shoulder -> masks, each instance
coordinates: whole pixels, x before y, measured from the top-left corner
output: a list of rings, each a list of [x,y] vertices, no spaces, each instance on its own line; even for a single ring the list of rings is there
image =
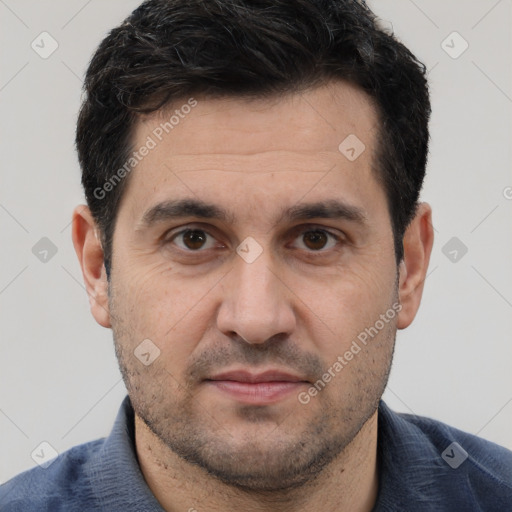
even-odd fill
[[[496,444],[433,419],[409,414],[394,413],[382,403],[379,409],[379,435],[380,443],[379,452],[388,471],[397,473],[405,484],[402,490],[407,494],[406,486],[414,490],[415,501],[433,503],[437,501],[449,506],[437,510],[452,510],[456,507],[467,507],[463,510],[474,510],[489,509],[504,510],[512,504],[512,452]],[[400,486],[396,479],[392,482],[396,486]]]
[[[90,478],[96,464],[95,460],[104,443],[104,439],[99,439],[72,448],[61,454],[46,467],[38,466],[19,474],[7,482],[0,486],[0,508],[3,512],[60,511],[78,511],[81,503],[94,501],[94,494],[90,482]]]
[[[468,433],[439,421],[424,417],[407,414],[401,414],[402,419],[420,432],[425,444],[433,448],[451,470],[461,468],[465,470],[475,478],[487,479],[490,484],[501,483],[512,492],[512,451],[475,435]]]

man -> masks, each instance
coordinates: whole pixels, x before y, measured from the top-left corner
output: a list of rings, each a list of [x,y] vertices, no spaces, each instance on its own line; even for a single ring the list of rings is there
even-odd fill
[[[430,106],[424,68],[404,46],[382,30],[366,6],[352,0],[261,0],[148,0],[104,39],[90,63],[85,82],[86,95],[78,121],[77,146],[88,207],[77,207],[73,216],[73,238],[96,322],[113,330],[116,352],[128,392],[110,436],[69,450],[48,466],[23,473],[1,487],[1,510],[211,511],[216,510],[436,511],[509,510],[512,505],[512,454],[503,448],[430,419],[395,414],[381,400],[391,366],[396,331],[410,326],[419,307],[433,242],[430,206],[418,201],[426,166]]]

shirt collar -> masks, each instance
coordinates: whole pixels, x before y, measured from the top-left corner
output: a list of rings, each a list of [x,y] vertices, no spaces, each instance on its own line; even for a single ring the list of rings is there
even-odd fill
[[[91,479],[92,488],[102,509],[106,510],[127,512],[131,511],[144,512],[164,512],[162,508],[147,485],[139,466],[135,446],[135,432],[134,411],[128,396],[126,396],[122,403],[111,432],[100,450],[96,454],[92,462]]]
[[[423,418],[412,415],[398,414],[389,409],[384,402],[380,401],[378,411],[378,446],[379,492],[374,512],[380,512],[392,510],[408,510],[413,503],[417,512],[424,510],[446,510],[445,498],[447,494],[441,491],[444,486],[467,486],[463,473],[455,473],[441,457],[441,452],[450,442],[449,438],[439,437],[438,443],[444,447],[435,446],[424,430]]]
[[[374,512],[382,512],[390,510],[405,509],[412,503],[434,506],[439,498],[439,481],[453,481],[453,474],[447,464],[443,461],[437,448],[429,442],[425,442],[425,433],[416,425],[404,417],[390,410],[383,401],[380,401],[378,411],[378,448],[379,490]],[[121,405],[111,433],[91,462],[91,486],[99,505],[106,510],[129,512],[164,512],[162,508],[147,485],[139,466],[135,447],[135,434],[134,411],[130,400],[127,395]]]

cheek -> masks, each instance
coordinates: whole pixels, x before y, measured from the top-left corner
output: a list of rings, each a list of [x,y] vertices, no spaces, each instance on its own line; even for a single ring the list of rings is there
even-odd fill
[[[184,278],[164,265],[160,264],[137,269],[131,264],[131,271],[123,273],[121,267],[113,278],[115,284],[114,311],[116,317],[115,328],[122,336],[123,346],[132,350],[143,340],[150,339],[161,351],[162,360],[172,373],[174,368],[185,368],[187,359],[204,336],[214,312],[214,306],[207,293],[220,278],[205,275],[196,279]]]
[[[331,337],[338,343],[347,343],[362,330],[369,325],[373,325],[380,315],[390,307],[393,296],[394,286],[393,271],[377,272],[375,268],[370,271],[361,266],[342,270],[336,278],[331,279],[329,283],[319,287],[309,286],[303,291],[302,296],[306,297],[305,301],[316,314],[318,318],[317,322],[322,322],[331,330]]]
[[[323,351],[325,355],[323,359],[330,365],[334,364],[341,355],[344,378],[337,380],[342,388],[349,381],[358,382],[362,389],[366,389],[369,384],[364,382],[371,374],[374,381],[378,375],[378,382],[385,374],[389,364],[393,348],[397,314],[392,307],[393,301],[393,287],[391,283],[384,287],[379,283],[372,280],[362,282],[358,280],[338,288],[336,298],[338,305],[330,310],[331,320],[330,325],[335,335],[330,334],[323,342],[323,347],[318,349]],[[381,315],[385,315],[383,321]]]

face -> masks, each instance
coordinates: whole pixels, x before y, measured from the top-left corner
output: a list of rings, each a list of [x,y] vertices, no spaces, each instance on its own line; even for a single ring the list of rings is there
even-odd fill
[[[123,196],[114,233],[109,309],[119,363],[136,413],[172,452],[201,466],[228,484],[251,489],[268,490],[299,485],[320,471],[349,444],[375,411],[387,380],[396,332],[397,274],[392,231],[385,194],[372,169],[378,128],[376,112],[364,93],[342,82],[273,100],[201,99],[190,110],[175,103],[170,111],[139,120],[134,133],[134,149],[145,145],[151,136],[155,145],[133,170]],[[176,110],[182,114],[169,133],[158,129]]]

